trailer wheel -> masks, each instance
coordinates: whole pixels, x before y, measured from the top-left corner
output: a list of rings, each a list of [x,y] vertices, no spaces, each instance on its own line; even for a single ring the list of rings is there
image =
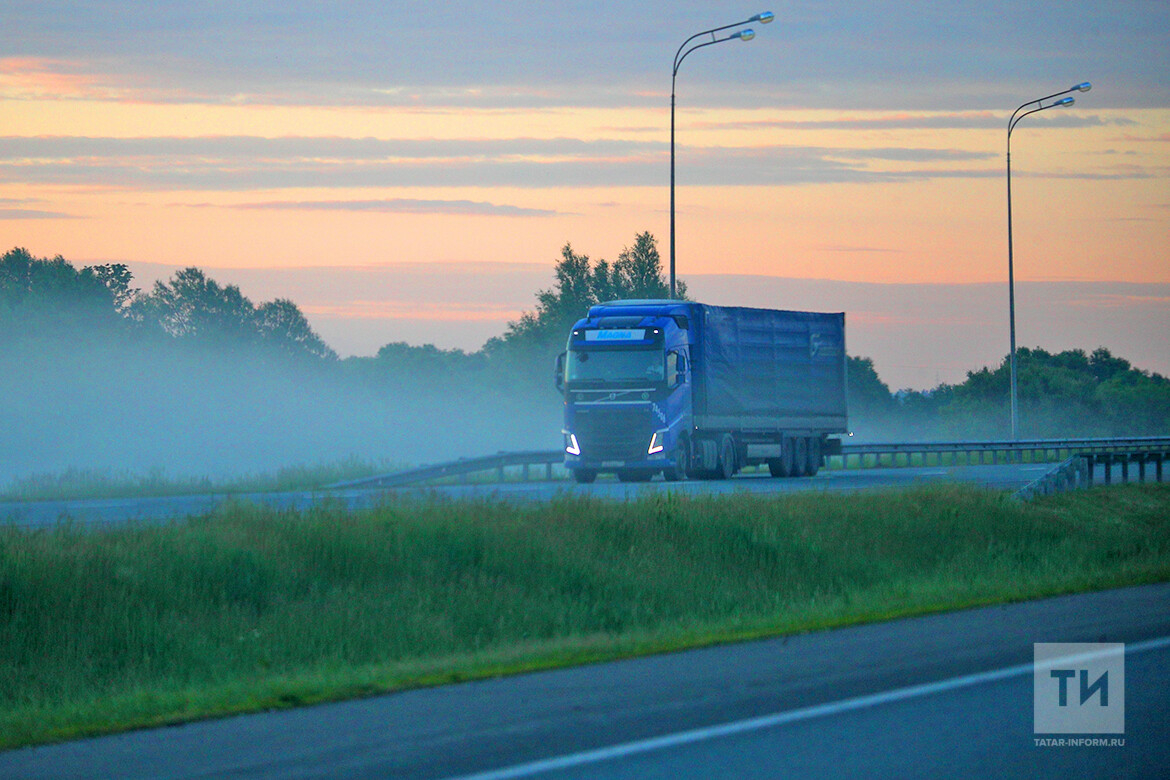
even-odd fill
[[[798,477],[805,476],[808,458],[808,439],[803,437],[799,437],[792,440],[792,451],[789,474],[793,477]]]
[[[736,459],[734,443],[730,435],[725,435],[722,439],[720,450],[720,455],[718,467],[718,476],[723,479],[731,479],[734,475],[736,471]]]
[[[795,449],[797,440],[793,438],[784,438],[781,444],[781,457],[767,460],[771,477],[784,478],[796,475]]]
[[[597,472],[591,470],[579,469],[573,470],[573,475],[576,482],[580,484],[590,484],[596,481],[597,476]]]
[[[823,460],[822,449],[822,440],[818,437],[813,437],[808,440],[808,453],[806,475],[810,477],[815,476],[818,472]]]

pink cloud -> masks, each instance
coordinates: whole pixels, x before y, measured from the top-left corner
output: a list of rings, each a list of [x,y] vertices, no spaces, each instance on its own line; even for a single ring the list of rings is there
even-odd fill
[[[101,85],[102,78],[83,72],[82,63],[45,58],[19,57],[0,58],[0,97],[13,99],[113,97],[111,89]]]
[[[505,323],[521,316],[521,311],[503,305],[461,303],[455,302],[430,303],[419,301],[391,300],[355,300],[338,303],[316,303],[300,305],[306,315],[345,319],[378,320],[420,320],[442,322],[490,322]]]

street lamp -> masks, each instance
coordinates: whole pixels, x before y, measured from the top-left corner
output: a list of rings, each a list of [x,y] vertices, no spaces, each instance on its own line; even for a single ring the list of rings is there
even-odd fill
[[[1023,117],[1049,108],[1070,106],[1076,101],[1073,97],[1060,97],[1073,92],[1088,92],[1091,88],[1091,82],[1083,82],[1070,88],[1054,94],[1022,104],[1013,113],[1009,120],[1007,136],[1007,192],[1009,261],[1008,265],[1009,277],[1010,366],[1011,439],[1017,439],[1018,414],[1017,409],[1017,385],[1013,253],[1011,183],[1011,163],[1010,150],[1011,134],[1017,124]],[[1044,101],[1061,98],[1045,105]],[[1036,106],[1026,111],[1029,106]]]
[[[674,58],[672,72],[671,119],[670,220],[670,298],[676,298],[675,246],[675,111],[676,97],[675,86],[677,73],[682,62],[690,53],[700,48],[732,40],[750,41],[756,36],[752,28],[743,29],[722,38],[717,38],[716,33],[733,28],[752,23],[768,24],[774,20],[774,14],[770,12],[762,12],[742,21],[702,31],[691,36],[679,47]],[[711,40],[698,43],[687,48],[692,41],[706,35],[711,35]]]

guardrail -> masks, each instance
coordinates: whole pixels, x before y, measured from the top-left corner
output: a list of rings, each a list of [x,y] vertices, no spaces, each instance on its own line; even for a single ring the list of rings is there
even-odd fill
[[[1163,482],[1163,463],[1170,458],[1170,447],[1148,448],[1124,451],[1090,452],[1070,458],[1040,478],[1016,492],[1014,496],[1022,500],[1027,500],[1039,495],[1047,495],[1094,485],[1098,468],[1103,471],[1105,485],[1113,484],[1113,466],[1120,466],[1122,484],[1130,482],[1130,465],[1136,466],[1138,482],[1147,482],[1147,466],[1153,466],[1152,481]]]
[[[1093,466],[1104,465],[1106,485],[1111,483],[1113,465],[1121,466],[1123,479],[1127,481],[1130,464],[1138,466],[1140,478],[1144,481],[1147,463],[1154,465],[1158,482],[1162,479],[1163,461],[1170,456],[1170,437],[1130,437],[1126,438],[1105,438],[886,443],[843,444],[840,458],[842,467],[849,468],[849,458],[856,458],[856,467],[882,466],[882,456],[888,456],[892,466],[898,466],[901,459],[910,466],[914,456],[922,456],[922,465],[943,465],[943,456],[950,453],[952,465],[961,454],[968,465],[987,464],[1001,462],[1020,462],[1027,453],[1032,461],[1053,460],[1084,455],[1089,457],[1089,484],[1093,483]],[[543,466],[545,479],[551,479],[553,466],[563,462],[563,451],[558,449],[498,453],[494,455],[463,459],[328,485],[329,489],[381,487],[398,487],[441,479],[494,471],[499,480],[503,482],[506,468],[520,467],[522,480],[530,479],[532,466]],[[929,463],[930,455],[935,455],[935,463]]]
[[[1154,465],[1154,481],[1163,482],[1163,463],[1170,458],[1170,447],[1159,450],[1148,450],[1144,451],[1091,453],[1086,455],[1089,472],[1089,485],[1093,485],[1096,465],[1103,466],[1104,481],[1107,485],[1112,483],[1112,470],[1115,465],[1120,467],[1122,482],[1128,482],[1131,463],[1137,467],[1139,482],[1145,482],[1147,465]]]
[[[486,471],[496,471],[499,481],[503,481],[505,468],[518,466],[522,468],[522,478],[527,482],[532,466],[544,466],[546,479],[552,479],[552,466],[563,462],[564,454],[562,450],[502,452],[493,455],[463,459],[392,473],[331,484],[325,487],[332,489],[375,487],[397,487],[451,477],[463,476]]]
[[[1044,475],[1013,494],[1015,498],[1026,501],[1038,496],[1050,495],[1060,492],[1092,486],[1092,469],[1086,456],[1075,456],[1065,461]]]
[[[968,465],[987,465],[989,454],[991,463],[1008,462],[1021,462],[1027,452],[1034,461],[1039,454],[1043,460],[1053,460],[1078,454],[1099,453],[1148,452],[1170,449],[1170,437],[1128,437],[1124,438],[1096,438],[927,442],[842,444],[842,466],[849,467],[849,457],[856,457],[858,466],[865,466],[866,456],[872,456],[877,466],[884,455],[889,457],[891,465],[897,465],[901,455],[909,466],[911,456],[920,455],[925,459],[923,465],[941,465],[943,454],[951,454],[952,458],[965,453]],[[926,455],[936,455],[934,464],[927,463]]]

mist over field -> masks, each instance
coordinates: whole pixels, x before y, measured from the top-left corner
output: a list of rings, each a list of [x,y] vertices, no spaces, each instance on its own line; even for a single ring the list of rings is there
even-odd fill
[[[550,289],[536,293],[536,306],[475,353],[388,342],[374,357],[340,358],[313,330],[294,302],[282,299],[254,304],[234,285],[220,285],[197,268],[187,268],[141,292],[122,264],[76,268],[63,258],[43,259],[17,248],[0,257],[0,492],[16,481],[71,471],[224,480],[296,467],[323,467],[349,461],[387,469],[510,450],[557,448],[560,441],[562,403],[552,384],[553,357],[562,349],[569,326],[596,301],[666,296],[655,239],[645,232],[615,262],[593,261],[565,246]],[[1170,382],[1100,348],[1058,352],[1021,348],[1018,355],[1021,438],[1170,434]],[[1008,363],[969,372],[964,382],[923,391],[890,391],[871,359],[849,357],[850,426],[857,442],[1008,438]]]
[[[254,305],[236,287],[223,287],[191,268],[148,293],[133,295],[126,275],[114,282],[89,268],[77,270],[64,261],[42,261],[11,251],[0,266],[0,489],[15,479],[70,470],[144,473],[161,470],[166,476],[224,478],[355,459],[394,467],[517,449],[552,448],[559,442],[560,400],[552,384],[551,357],[543,354],[485,356],[389,343],[376,357],[340,359],[316,336],[290,301]]]
[[[207,349],[134,351],[121,344],[49,343],[33,338],[5,351],[0,386],[0,428],[5,442],[0,457],[0,483],[32,474],[61,472],[71,468],[139,472],[162,469],[166,475],[220,478],[275,470],[284,466],[325,464],[349,458],[394,464],[416,464],[511,449],[551,448],[559,442],[559,401],[550,381],[543,394],[530,387],[495,390],[420,369],[377,383],[342,366],[310,367],[246,354],[220,353]]]

